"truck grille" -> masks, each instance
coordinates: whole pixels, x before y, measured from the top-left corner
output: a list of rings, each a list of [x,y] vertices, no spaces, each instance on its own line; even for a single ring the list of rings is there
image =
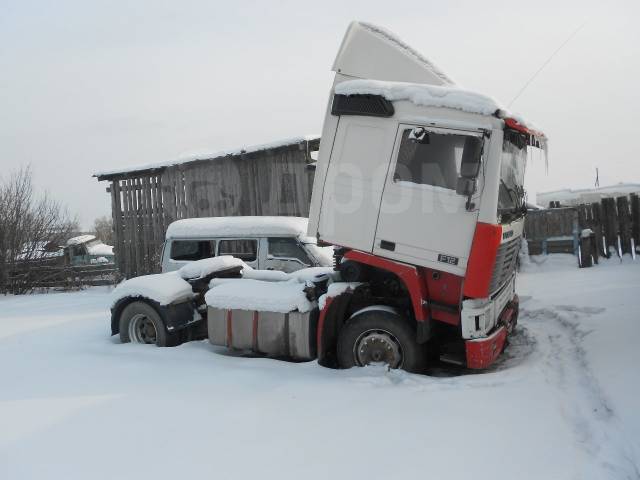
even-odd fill
[[[498,250],[490,284],[489,292],[492,293],[499,289],[511,276],[515,269],[520,246],[521,239],[518,237],[501,244]]]

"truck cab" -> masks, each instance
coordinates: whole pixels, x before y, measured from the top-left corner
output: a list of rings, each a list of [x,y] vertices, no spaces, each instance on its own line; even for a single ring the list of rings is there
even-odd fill
[[[366,308],[396,308],[395,321],[408,323],[418,345],[433,344],[447,358],[449,349],[463,354],[457,361],[471,368],[485,368],[497,358],[516,319],[515,269],[524,225],[525,205],[524,174],[529,148],[536,147],[546,150],[546,136],[505,110],[491,97],[460,88],[432,63],[384,29],[355,21],[348,29],[333,66],[335,76],[326,111],[310,211],[309,235],[339,248],[336,263],[344,281],[361,283],[359,305]],[[319,358],[336,348],[335,338],[330,335],[319,348]],[[396,342],[391,336],[377,342],[391,348]],[[407,302],[398,301],[405,295]]]

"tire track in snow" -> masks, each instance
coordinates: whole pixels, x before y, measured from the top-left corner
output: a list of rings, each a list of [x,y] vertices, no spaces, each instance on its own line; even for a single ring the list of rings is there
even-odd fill
[[[615,411],[591,370],[587,360],[587,354],[583,345],[583,340],[590,332],[579,328],[579,316],[601,313],[604,309],[566,305],[559,305],[552,308],[522,309],[520,316],[538,339],[538,347],[545,365],[544,372],[547,381],[557,388],[563,415],[573,429],[578,444],[602,471],[596,472],[585,467],[582,472],[593,478],[640,479],[640,470],[632,448],[626,439]]]

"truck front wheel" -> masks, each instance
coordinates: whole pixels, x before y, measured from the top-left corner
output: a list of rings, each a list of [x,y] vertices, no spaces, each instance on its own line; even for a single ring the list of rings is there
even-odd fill
[[[150,305],[144,302],[136,301],[126,306],[120,315],[119,328],[119,332],[120,338],[123,343],[135,343],[154,344],[161,347],[172,346],[176,344],[175,335],[168,333],[158,312]]]
[[[338,363],[341,368],[350,368],[354,366],[363,366],[371,364],[381,364],[386,365],[390,368],[399,368],[411,372],[422,372],[426,366],[427,351],[425,345],[419,345],[416,340],[416,334],[407,321],[398,315],[384,310],[370,310],[354,316],[346,323],[340,332],[337,345],[337,355]]]

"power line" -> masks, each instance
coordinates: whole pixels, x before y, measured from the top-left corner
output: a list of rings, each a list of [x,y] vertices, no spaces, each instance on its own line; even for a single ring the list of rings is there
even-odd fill
[[[513,99],[509,102],[508,107],[509,107],[515,102],[538,75],[551,61],[556,55],[583,27],[586,23],[586,20],[576,28],[567,38],[548,58],[541,66],[528,80]]]

